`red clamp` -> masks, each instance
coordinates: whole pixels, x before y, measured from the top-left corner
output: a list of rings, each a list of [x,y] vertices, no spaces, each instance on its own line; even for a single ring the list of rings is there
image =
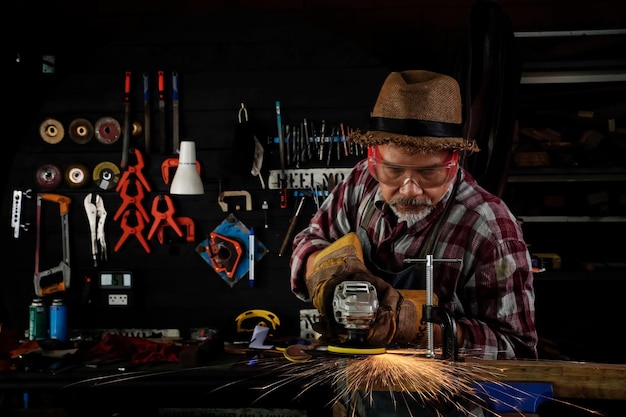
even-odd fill
[[[178,167],[179,163],[179,158],[167,158],[162,162],[161,167],[161,171],[163,180],[165,184],[169,184],[169,173],[171,168]],[[196,166],[198,174],[202,173],[201,172],[200,163],[196,159]]]
[[[145,221],[149,222],[149,217],[147,212],[141,203],[145,197],[145,193],[141,182],[137,182],[134,178],[131,179],[126,179],[121,188],[120,195],[123,201],[116,213],[113,220],[117,221],[124,211],[132,204],[139,212]],[[133,184],[136,191],[136,195],[128,195],[128,188],[131,183]]]
[[[115,252],[117,252],[130,235],[134,235],[139,241],[147,253],[152,252],[147,241],[142,235],[142,231],[145,226],[145,222],[141,215],[137,215],[137,211],[132,209],[124,212],[121,223],[121,227],[123,231],[123,234],[118,241],[114,249]],[[133,213],[136,220],[136,225],[132,226],[128,225],[128,220],[130,213]]]
[[[186,241],[192,243],[195,241],[195,225],[193,219],[189,217],[185,217],[181,216],[182,217],[173,217],[174,222],[180,226],[184,226],[186,229]],[[163,227],[160,227],[157,232],[157,236],[159,243],[164,244],[164,224]]]
[[[115,190],[119,192],[127,181],[129,180],[131,173],[142,183],[144,187],[147,191],[151,191],[151,187],[143,174],[143,169],[145,165],[144,159],[142,154],[137,148],[133,148],[129,150],[129,154],[135,155],[136,162],[133,166],[129,164],[126,170],[122,175],[122,176]]]
[[[157,229],[162,228],[166,223],[173,228],[176,233],[181,237],[183,236],[183,232],[175,221],[173,217],[175,210],[170,196],[161,194],[154,197],[153,199],[151,212],[155,220],[154,221],[148,235],[148,239],[152,239],[153,236]],[[164,201],[166,204],[166,208],[163,212],[160,207]]]

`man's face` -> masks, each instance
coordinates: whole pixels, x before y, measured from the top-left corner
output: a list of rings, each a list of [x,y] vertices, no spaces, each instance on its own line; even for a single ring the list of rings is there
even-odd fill
[[[376,146],[370,157],[370,166],[373,174],[379,182],[382,195],[385,200],[400,219],[412,224],[426,216],[441,199],[450,186],[456,174],[458,154],[447,151],[441,151],[425,154],[421,153],[411,154],[405,152],[402,148],[392,144]]]

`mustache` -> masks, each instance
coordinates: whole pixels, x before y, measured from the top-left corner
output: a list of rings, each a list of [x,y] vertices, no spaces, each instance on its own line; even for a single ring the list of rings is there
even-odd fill
[[[396,207],[397,206],[404,206],[425,207],[432,207],[433,205],[432,200],[427,198],[415,198],[397,197],[389,201],[389,205]]]

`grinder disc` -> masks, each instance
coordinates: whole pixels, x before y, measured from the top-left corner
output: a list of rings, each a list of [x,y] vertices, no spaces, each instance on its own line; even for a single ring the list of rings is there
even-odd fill
[[[39,130],[40,135],[45,142],[52,144],[56,144],[60,142],[63,138],[65,133],[63,126],[58,120],[52,118],[48,118],[41,123]]]
[[[119,138],[121,134],[121,127],[118,121],[111,117],[102,117],[96,121],[95,128],[95,136],[98,141],[104,144],[111,144],[116,142]]]
[[[95,167],[93,171],[93,179],[96,184],[102,189],[107,190],[115,189],[120,178],[120,169],[115,163],[104,161],[106,162],[102,162]]]
[[[69,126],[68,131],[70,139],[74,142],[80,144],[84,144],[90,141],[94,134],[94,128],[90,121],[83,118],[79,118],[72,121]]]
[[[55,165],[51,164],[46,164],[39,167],[36,172],[35,178],[38,185],[43,189],[49,190],[57,188],[62,182],[62,177],[60,168]]]
[[[72,164],[67,167],[65,173],[65,180],[69,187],[74,188],[81,188],[87,185],[90,179],[90,174],[88,169],[85,165],[81,164]]]

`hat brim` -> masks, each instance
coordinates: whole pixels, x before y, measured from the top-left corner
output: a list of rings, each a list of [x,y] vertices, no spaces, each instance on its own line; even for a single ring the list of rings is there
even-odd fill
[[[349,140],[354,143],[370,146],[391,143],[401,146],[411,147],[424,152],[429,152],[445,150],[464,151],[469,153],[478,152],[479,148],[474,140],[469,140],[459,137],[437,137],[421,136],[417,137],[380,131],[368,131],[356,130],[349,135]]]

